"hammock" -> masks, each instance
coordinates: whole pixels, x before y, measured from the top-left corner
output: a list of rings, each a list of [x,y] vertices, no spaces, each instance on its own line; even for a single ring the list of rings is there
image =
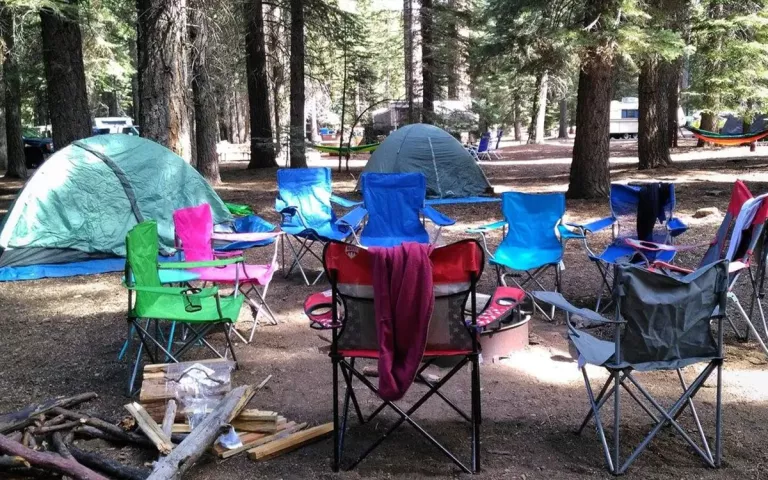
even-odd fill
[[[340,151],[342,155],[346,155],[350,153],[358,153],[373,152],[379,145],[379,143],[372,144],[368,144],[349,147],[328,146],[322,145],[315,145],[311,147],[323,153],[336,154],[338,155]]]
[[[695,137],[704,141],[719,145],[730,146],[735,146],[753,143],[758,141],[768,136],[768,130],[745,134],[721,134],[699,129],[685,125],[684,128],[692,132]]]

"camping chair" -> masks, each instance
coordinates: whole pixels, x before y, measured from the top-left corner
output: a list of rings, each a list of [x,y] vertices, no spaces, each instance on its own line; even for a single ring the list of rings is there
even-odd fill
[[[489,150],[490,155],[491,155],[497,160],[501,160],[502,158],[498,153],[498,152],[503,134],[503,129],[497,129],[495,138]]]
[[[473,157],[476,161],[485,160],[491,161],[490,151],[491,145],[491,140],[490,133],[486,132],[481,137],[477,146],[471,146],[467,148],[468,151]]]
[[[172,262],[158,263],[158,245],[157,222],[145,221],[135,226],[126,237],[125,285],[128,290],[128,303],[129,339],[135,331],[140,339],[131,371],[127,394],[133,395],[135,382],[140,366],[144,350],[153,364],[162,361],[179,362],[180,357],[192,346],[201,343],[220,357],[225,358],[205,337],[219,327],[223,330],[228,351],[236,362],[235,354],[230,337],[232,326],[237,319],[244,297],[238,294],[239,280],[235,278],[235,295],[221,298],[217,287],[197,289],[184,287],[178,288],[161,286],[158,269],[186,269],[212,267],[225,267],[243,261],[241,256],[221,260],[202,262]],[[174,350],[171,343],[167,349],[163,344],[161,322],[170,322],[171,329],[178,323],[183,324],[191,334],[181,346]]]
[[[662,429],[671,426],[710,467],[719,467],[721,463],[721,438],[723,339],[722,323],[728,296],[728,261],[718,261],[681,278],[677,278],[629,264],[615,265],[613,296],[616,307],[615,319],[610,320],[591,310],[577,308],[566,301],[561,295],[550,292],[532,292],[539,301],[550,303],[565,311],[570,339],[578,353],[578,363],[584,378],[590,409],[577,433],[581,433],[590,420],[594,419],[608,470],[615,475],[624,473]],[[621,414],[620,395],[623,388],[653,421],[654,427],[625,460],[621,459]],[[634,372],[674,370],[683,393],[670,407],[664,407],[636,380]],[[715,411],[714,449],[709,445],[693,399],[714,372],[717,380]],[[571,315],[579,316],[581,324],[613,326],[613,340],[601,340],[576,327],[571,320]],[[610,376],[595,397],[586,368],[587,364],[605,368]],[[686,408],[690,410],[701,444],[697,444],[678,420]],[[613,395],[613,443],[608,442],[603,420],[608,414],[604,411]],[[684,367],[702,363],[706,364],[691,384],[686,382],[681,371]],[[717,325],[715,337],[710,324],[713,319]]]
[[[728,295],[747,325],[744,334],[740,332],[729,316],[725,317],[741,341],[748,341],[750,333],[754,334],[763,351],[768,355],[768,326],[759,296],[758,282],[755,274],[750,268],[754,251],[763,233],[765,223],[768,219],[768,194],[753,198],[745,184],[739,180],[734,185],[726,214],[713,240],[709,243],[706,251],[699,264],[699,268],[723,259],[729,261]],[[630,245],[644,252],[665,251],[682,251],[696,249],[700,245],[668,245],[628,240]],[[749,313],[745,311],[735,292],[735,286],[742,273],[748,274],[751,291],[751,303]],[[669,274],[678,275],[690,274],[692,270],[657,260],[649,266]],[[759,334],[752,320],[756,303],[765,337]],[[726,241],[729,232],[731,232],[730,240]]]
[[[502,196],[502,212],[505,219],[479,227],[468,229],[468,233],[479,234],[491,263],[496,267],[498,284],[507,286],[507,276],[521,289],[528,291],[526,286],[534,285],[540,289],[545,289],[539,279],[549,268],[554,268],[554,288],[558,293],[561,288],[560,272],[564,250],[559,234],[559,226],[565,213],[565,196],[561,193],[534,194],[517,192],[504,192]],[[487,233],[502,228],[502,240],[494,253],[490,252],[486,237]],[[554,315],[554,307],[549,315],[534,302],[534,307],[551,320]],[[519,281],[515,278],[524,276],[524,280]]]
[[[323,253],[324,263],[331,285],[330,295],[314,294],[326,298],[325,304],[317,304],[308,312],[315,328],[331,329],[332,341],[330,355],[333,366],[334,445],[333,468],[337,472],[342,460],[350,402],[361,424],[370,422],[389,406],[399,417],[378,440],[371,444],[349,468],[354,468],[398,428],[406,422],[412,426],[465,472],[477,472],[480,467],[480,432],[481,414],[479,358],[479,347],[476,333],[478,326],[476,286],[484,266],[483,250],[475,240],[466,240],[435,249],[430,254],[433,271],[435,303],[428,334],[426,348],[416,378],[427,386],[427,392],[407,410],[390,401],[385,401],[367,417],[363,415],[353,383],[362,383],[380,400],[378,389],[356,366],[356,361],[378,358],[379,350],[374,308],[372,255],[366,249],[339,242],[327,243]],[[415,421],[413,415],[432,395],[437,395],[472,425],[472,463],[469,467],[464,464]],[[471,412],[467,414],[452,402],[439,390],[467,364],[471,364]],[[423,371],[439,360],[452,361],[450,371],[435,382],[429,380]],[[339,369],[346,388],[341,413],[339,409]],[[467,300],[471,306],[468,318],[464,314],[464,307]]]
[[[213,247],[213,239],[232,241],[245,244],[261,238],[273,240],[279,236],[281,232],[269,232],[245,234],[213,233],[213,223],[210,206],[206,203],[198,206],[176,210],[173,214],[177,245],[184,253],[184,260],[194,262],[207,262],[222,257],[242,255],[240,251],[216,252]],[[244,342],[251,343],[257,326],[259,316],[264,310],[273,324],[278,324],[275,316],[265,299],[275,270],[278,250],[276,241],[271,263],[263,265],[246,264],[242,261],[225,266],[197,268],[193,270],[203,283],[224,284],[235,284],[251,307],[254,320],[248,340],[242,337],[236,329],[233,330]],[[261,292],[257,287],[263,287]]]
[[[359,237],[349,225],[358,245],[367,246],[390,247],[409,241],[420,243],[437,243],[440,237],[442,227],[455,224],[455,220],[445,216],[432,207],[425,204],[426,188],[426,177],[421,173],[362,173],[361,182],[364,205],[355,209],[363,212],[351,216],[355,218],[361,215],[367,218]],[[426,218],[438,227],[434,239],[430,240],[430,236],[425,227]]]
[[[659,244],[670,244],[673,238],[685,232],[688,228],[682,221],[674,217],[675,198],[674,184],[652,182],[639,184],[611,184],[610,197],[610,216],[584,224],[569,224],[581,237],[589,258],[596,266],[599,272],[601,279],[597,296],[596,311],[602,311],[600,307],[604,290],[610,292],[611,282],[612,266],[621,263],[648,263],[658,260],[671,263],[675,255],[674,251],[643,252],[628,244],[625,240],[634,238]],[[611,227],[612,241],[601,253],[596,253],[590,248],[588,240],[591,234]],[[658,194],[660,208],[654,209],[653,202]],[[603,306],[603,310],[608,307],[610,303]],[[643,232],[638,231],[639,226]],[[646,220],[641,223],[641,218]]]
[[[282,216],[281,229],[299,243],[298,251],[290,240],[286,241],[293,255],[293,261],[286,273],[286,278],[297,267],[308,286],[310,282],[300,261],[308,254],[322,263],[322,259],[310,248],[315,242],[326,243],[333,240],[344,241],[359,227],[362,217],[354,218],[352,212],[344,217],[344,222],[338,222],[330,202],[349,208],[357,206],[360,202],[353,202],[332,194],[331,173],[329,168],[308,168],[304,169],[280,169],[277,173],[278,192],[276,200],[276,209]],[[321,271],[311,284],[316,284],[325,272]],[[283,251],[283,265],[285,265],[285,256]]]

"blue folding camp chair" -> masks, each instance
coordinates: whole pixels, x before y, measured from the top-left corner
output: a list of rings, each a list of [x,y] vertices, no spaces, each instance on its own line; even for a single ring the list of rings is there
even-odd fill
[[[429,243],[437,243],[443,226],[453,225],[455,221],[439,212],[430,206],[425,205],[426,187],[426,177],[421,173],[364,173],[361,178],[361,185],[364,206],[357,207],[358,213],[350,214],[353,219],[363,214],[367,219],[359,236],[355,235],[357,243],[364,246],[392,247],[406,242]],[[439,229],[432,240],[425,227],[426,218],[432,221]],[[346,218],[338,221],[345,222]]]
[[[673,238],[685,232],[688,228],[681,220],[674,217],[675,197],[674,184],[657,182],[638,184],[612,184],[610,194],[611,215],[607,217],[585,224],[568,224],[582,236],[584,245],[588,255],[598,268],[601,278],[600,288],[597,295],[596,311],[601,311],[600,306],[604,290],[610,292],[611,284],[612,266],[621,263],[653,263],[654,261],[671,262],[675,255],[675,251],[644,251],[627,243],[626,239],[633,239],[661,244],[670,244]],[[590,234],[603,230],[612,227],[612,242],[600,253],[596,253],[589,247],[588,240]],[[611,304],[605,304],[604,309]]]
[[[507,192],[502,194],[502,210],[504,220],[468,230],[469,233],[480,234],[491,264],[495,265],[499,284],[507,287],[507,277],[511,278],[518,287],[527,291],[526,285],[533,284],[546,291],[540,280],[542,274],[550,268],[554,268],[554,287],[557,292],[561,290],[560,272],[564,250],[559,234],[559,230],[565,210],[565,196],[561,193],[534,194],[517,192]],[[494,253],[489,252],[486,237],[487,232],[502,228],[503,236],[502,241]],[[554,314],[554,307],[549,315],[534,302],[534,306],[550,320]],[[524,280],[517,281],[524,275]]]
[[[479,142],[477,146],[471,146],[467,148],[468,151],[473,157],[476,161],[485,160],[491,160],[490,154],[491,144],[491,137],[489,132],[485,132],[481,137]]]
[[[358,229],[363,217],[354,218],[348,214],[343,223],[337,223],[337,217],[332,208],[331,202],[349,209],[360,204],[337,196],[332,193],[330,168],[308,168],[306,169],[280,169],[277,173],[278,194],[276,200],[276,209],[282,216],[281,229],[299,243],[298,251],[290,240],[282,242],[283,246],[287,243],[293,255],[291,266],[287,269],[286,276],[290,275],[294,269],[298,268],[307,284],[310,282],[301,263],[302,259],[308,254],[322,263],[321,258],[311,248],[315,242],[326,243],[331,240],[344,241]],[[322,270],[311,284],[315,284],[323,275]],[[285,256],[283,250],[283,265],[285,265]]]
[[[214,225],[214,233],[234,233],[238,234],[251,233],[266,233],[275,231],[276,226],[256,215],[251,215],[234,219],[231,223]],[[214,240],[214,247],[217,252],[223,252],[240,251],[270,245],[276,241],[276,237],[271,237],[263,240],[255,241],[231,241]]]

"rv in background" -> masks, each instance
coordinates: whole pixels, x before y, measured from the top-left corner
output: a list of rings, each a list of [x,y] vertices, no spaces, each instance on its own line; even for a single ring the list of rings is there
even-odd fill
[[[129,117],[95,117],[93,120],[93,133],[96,134],[125,133],[129,133],[130,127],[133,127],[133,120]]]
[[[636,137],[638,133],[639,107],[639,102],[637,97],[624,97],[619,101],[611,101],[610,110],[610,138],[616,138],[627,139]],[[681,126],[685,124],[685,116],[682,108],[678,108],[678,125]]]

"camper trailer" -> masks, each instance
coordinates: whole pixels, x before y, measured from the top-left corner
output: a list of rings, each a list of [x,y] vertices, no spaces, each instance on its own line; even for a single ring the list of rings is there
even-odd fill
[[[638,132],[639,107],[638,98],[634,97],[625,97],[618,101],[611,101],[610,110],[610,138],[634,138]]]
[[[93,133],[96,134],[124,133],[126,129],[133,126],[133,120],[129,117],[97,117],[93,119]]]

